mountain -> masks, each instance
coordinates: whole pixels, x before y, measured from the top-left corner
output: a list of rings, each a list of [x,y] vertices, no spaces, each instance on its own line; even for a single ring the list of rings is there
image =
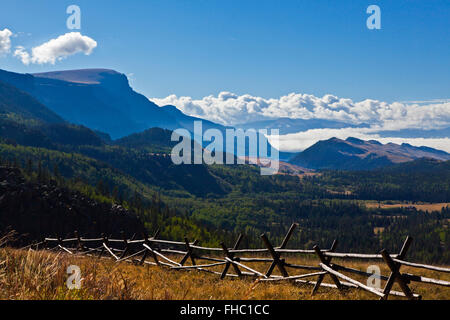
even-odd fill
[[[134,91],[130,86],[126,76],[113,70],[103,69],[84,69],[31,74],[21,74],[0,70],[0,80],[28,93],[40,102],[69,122],[83,125],[92,129],[107,133],[113,138],[118,138],[154,127],[158,127],[173,130],[180,128],[185,128],[192,132],[194,120],[202,120],[204,128],[216,128],[223,130],[222,126],[215,123],[186,115],[172,106],[159,107],[144,96]]]
[[[170,105],[159,107],[144,96],[134,91],[130,86],[126,76],[113,70],[103,69],[82,69],[74,70],[29,74],[21,74],[0,70],[0,80],[27,93],[54,112],[69,122],[87,127],[96,132],[102,132],[107,134],[113,139],[117,139],[155,127],[172,130],[181,129],[186,129],[192,134],[194,130],[194,122],[201,121],[203,133],[209,129],[218,129],[225,138],[226,129],[231,128],[223,126],[207,120],[186,115],[174,106]],[[246,145],[245,154],[250,154],[249,149]],[[103,141],[108,142],[108,137],[102,137]],[[263,135],[258,136],[269,143]],[[203,146],[207,146],[209,142],[204,141]],[[254,153],[249,156],[256,156]]]
[[[24,119],[30,120],[31,119],[51,123],[59,123],[64,121],[62,118],[28,94],[6,83],[0,81],[0,115],[9,115],[13,113]]]
[[[278,129],[280,134],[284,135],[285,134],[295,133],[305,131],[312,129],[321,129],[323,128],[336,129],[358,127],[367,127],[367,125],[355,125],[340,121],[329,120],[323,119],[301,119],[281,118],[270,120],[264,120],[240,124],[239,124],[234,127],[246,129],[253,128],[257,130],[260,129]]]
[[[444,127],[435,129],[431,129],[427,130],[418,128],[419,129],[411,129],[391,130],[379,131],[373,132],[381,137],[391,137],[414,138],[446,138],[450,136],[450,126]]]
[[[27,146],[53,148],[57,148],[58,145],[69,145],[73,146],[86,145],[93,145],[98,146],[104,143],[98,134],[83,126],[73,125],[65,121],[59,116],[28,94],[8,84],[0,82],[0,139]]]
[[[167,154],[178,141],[171,142],[172,131],[159,128],[152,128],[112,141],[104,134],[98,133],[84,126],[72,124],[63,120],[50,111],[26,93],[10,85],[4,85],[2,97],[11,97],[15,99],[2,99],[2,111],[0,115],[0,159],[2,157],[23,163],[30,159],[38,162],[41,157],[46,158],[45,163],[51,168],[57,162],[61,173],[68,178],[80,178],[84,176],[86,181],[95,184],[95,179],[110,180],[123,181],[128,185],[123,188],[130,189],[129,176],[151,186],[160,187],[170,190],[182,190],[196,195],[217,194],[223,194],[226,188],[221,181],[212,174],[206,165],[175,165]],[[105,170],[118,170],[118,172],[105,174]],[[53,163],[49,163],[49,158],[53,158]],[[66,160],[69,153],[71,161]],[[106,174],[111,176],[105,179]]]
[[[390,143],[384,145],[375,140],[365,141],[355,138],[350,137],[345,140],[334,138],[327,140],[320,141],[293,157],[290,162],[294,164],[313,169],[361,170],[377,168],[388,166],[397,163],[402,163],[411,161],[422,158],[430,158],[440,160],[450,160],[450,154],[443,151],[427,147],[415,147],[405,143],[401,145]]]

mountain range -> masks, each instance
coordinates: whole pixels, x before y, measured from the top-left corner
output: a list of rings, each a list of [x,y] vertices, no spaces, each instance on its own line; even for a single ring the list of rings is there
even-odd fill
[[[257,130],[260,129],[268,129],[270,134],[270,129],[278,129],[281,135],[293,133],[297,133],[302,131],[306,131],[312,129],[336,129],[361,127],[368,127],[368,124],[361,124],[357,125],[346,122],[340,121],[321,119],[294,119],[282,117],[277,119],[256,121],[253,122],[243,123],[235,126],[244,129],[253,128]]]
[[[294,164],[312,169],[363,170],[372,169],[411,161],[422,158],[430,158],[445,161],[450,160],[450,154],[443,151],[427,147],[417,147],[404,143],[400,145],[392,143],[382,144],[380,142],[373,140],[366,141],[351,137],[345,140],[334,138],[317,142],[317,143],[291,158],[289,161]]]
[[[226,127],[216,123],[187,115],[172,105],[160,107],[132,89],[125,75],[110,69],[83,69],[31,74],[22,74],[0,70],[0,113],[7,115],[1,119],[0,133],[3,139],[11,139],[21,144],[37,147],[53,147],[57,144],[68,145],[94,145],[113,144],[137,148],[151,146],[153,150],[168,152],[174,144],[170,139],[171,131],[182,127],[192,133],[195,121],[202,121],[203,131],[213,128],[225,134]],[[450,156],[446,152],[426,147],[416,147],[406,144],[398,145],[391,143],[384,145],[374,140],[364,141],[354,138],[343,140],[334,138],[318,142],[302,152],[296,154],[280,152],[280,159],[306,169],[331,169],[350,170],[371,169],[414,160],[425,157],[441,160],[449,160]],[[237,127],[244,129],[253,128],[257,129],[272,128],[279,129],[282,134],[317,128],[347,128],[349,124],[337,121],[310,119],[295,119],[281,118],[243,124]],[[151,128],[160,128],[168,131],[148,130]],[[250,152],[247,144],[246,155]],[[203,142],[204,148],[208,142]],[[237,152],[236,147],[234,153],[239,156]],[[259,139],[266,137],[259,135]]]

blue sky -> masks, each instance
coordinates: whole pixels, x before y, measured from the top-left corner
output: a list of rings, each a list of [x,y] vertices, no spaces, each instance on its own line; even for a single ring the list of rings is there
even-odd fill
[[[12,50],[19,45],[29,49],[71,31],[66,28],[66,6],[73,4],[80,6],[82,14],[81,33],[96,40],[98,45],[89,56],[76,54],[54,64],[31,64],[26,66],[10,54],[0,58],[0,68],[20,72],[37,72],[66,69],[102,67],[114,69],[132,76],[132,86],[149,97],[165,97],[171,94],[196,98],[228,91],[241,95],[246,94],[267,98],[277,98],[292,92],[308,93],[320,97],[328,93],[358,101],[369,98],[385,101],[423,100],[449,98],[450,78],[450,1],[325,1],[321,0],[297,1],[235,0],[157,1],[84,1],[80,0],[64,1],[59,0],[47,1],[6,0],[1,3],[0,18],[0,30],[7,28],[18,36],[12,38]],[[366,9],[371,3],[381,7],[381,30],[367,30],[366,25]]]

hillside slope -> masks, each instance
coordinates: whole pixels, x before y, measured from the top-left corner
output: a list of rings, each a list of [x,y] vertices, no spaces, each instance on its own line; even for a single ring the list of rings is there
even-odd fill
[[[30,95],[6,83],[0,81],[0,115],[7,115],[11,113],[16,114],[25,119],[33,119],[49,123],[60,123],[64,121],[61,117],[53,112]]]
[[[70,234],[76,229],[86,235],[98,235],[102,233],[120,235],[120,231],[125,230],[132,234],[144,230],[144,226],[137,216],[120,206],[102,203],[92,200],[79,192],[59,187],[54,183],[27,182],[18,168],[0,167],[0,212],[0,230],[13,229],[26,238],[33,240],[52,235],[64,236]]]

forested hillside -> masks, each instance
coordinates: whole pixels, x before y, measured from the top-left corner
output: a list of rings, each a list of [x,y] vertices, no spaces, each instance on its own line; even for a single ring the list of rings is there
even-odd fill
[[[390,200],[424,201],[429,202],[450,202],[450,161],[445,162],[432,159],[420,159],[415,161],[370,171],[329,171],[323,172],[322,176],[316,180],[318,184],[323,182],[334,188],[342,191],[346,190],[352,192],[344,197],[359,199]]]

